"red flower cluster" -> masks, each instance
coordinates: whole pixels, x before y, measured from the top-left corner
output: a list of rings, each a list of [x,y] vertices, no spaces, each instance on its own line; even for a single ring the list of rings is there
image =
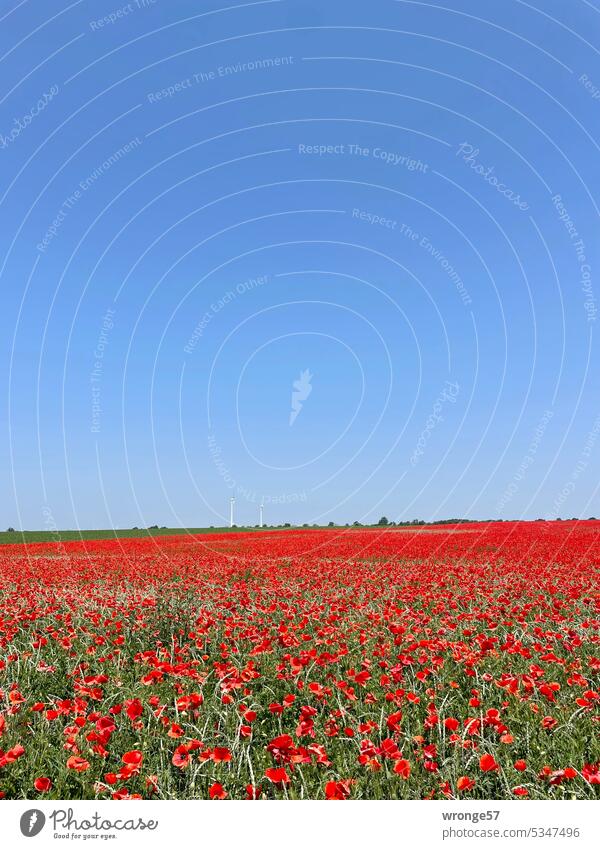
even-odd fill
[[[43,793],[51,798],[202,798],[218,799],[305,798],[340,800],[352,798],[594,798],[600,789],[600,684],[600,597],[596,588],[600,558],[600,522],[539,522],[376,530],[270,532],[2,547],[0,551],[0,796],[8,799]]]

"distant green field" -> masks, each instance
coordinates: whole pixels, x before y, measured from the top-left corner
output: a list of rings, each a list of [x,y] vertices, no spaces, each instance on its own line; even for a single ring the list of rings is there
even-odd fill
[[[5,544],[63,542],[78,540],[99,540],[121,538],[138,538],[159,536],[208,534],[275,530],[266,526],[262,529],[251,527],[218,528],[170,528],[102,530],[82,530],[46,531],[0,532],[0,545]]]
[[[359,531],[369,528],[404,530],[426,530],[443,524],[466,522],[470,524],[477,524],[473,521],[452,519],[435,523],[413,522],[393,524],[382,527],[378,525],[360,525],[356,522],[352,525],[321,526],[313,525],[286,525],[257,527],[251,526],[196,528],[145,528],[94,530],[32,531],[12,531],[0,532],[0,545],[7,544],[58,542],[82,540],[100,540],[122,538],[136,538],[179,535],[220,534],[220,533],[281,531],[290,530],[325,529],[329,530],[338,529]]]

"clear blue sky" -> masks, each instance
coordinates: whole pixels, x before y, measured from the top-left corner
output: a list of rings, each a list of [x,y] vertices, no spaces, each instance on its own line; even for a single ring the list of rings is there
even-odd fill
[[[38,2],[0,2],[0,261],[2,296],[0,347],[0,522],[20,528],[223,524],[234,494],[238,523],[255,523],[263,499],[268,523],[459,517],[600,516],[600,404],[597,332],[600,117],[600,8],[586,0],[395,2],[212,2],[95,0]]]

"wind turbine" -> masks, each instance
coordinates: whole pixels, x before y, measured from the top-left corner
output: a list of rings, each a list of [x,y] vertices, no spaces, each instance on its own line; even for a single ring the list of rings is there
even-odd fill
[[[263,526],[263,516],[264,504],[261,504],[259,510],[259,527],[262,528]]]
[[[231,497],[230,502],[230,527],[232,528],[234,525],[234,513],[235,497]]]

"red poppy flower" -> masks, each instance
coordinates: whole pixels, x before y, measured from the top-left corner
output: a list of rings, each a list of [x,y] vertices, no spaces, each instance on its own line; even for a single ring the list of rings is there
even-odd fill
[[[387,719],[386,724],[389,729],[393,731],[399,731],[402,718],[402,712],[398,711],[390,715]]]
[[[251,784],[247,784],[245,789],[246,791],[246,800],[257,800],[261,798],[262,792],[262,786],[255,786]]]
[[[190,762],[190,754],[185,746],[179,746],[175,751],[172,757],[172,761],[173,765],[177,767],[182,769],[188,766]]]
[[[21,693],[17,690],[12,690],[8,695],[9,700],[11,704],[22,704],[25,700]]]
[[[411,770],[411,766],[409,761],[405,759],[397,759],[394,765],[394,772],[402,778],[406,780],[410,777]]]
[[[130,766],[139,767],[143,760],[143,755],[141,751],[137,750],[132,750],[124,754],[122,758],[122,762]]]
[[[472,779],[466,776],[460,776],[457,781],[457,790],[460,792],[469,791],[475,787],[475,780]]]
[[[584,778],[587,781],[591,784],[600,784],[600,763],[595,764],[585,764],[581,771]]]
[[[512,789],[512,791],[514,795],[524,797],[529,796],[529,791],[526,787],[522,786],[518,786]]]
[[[388,738],[383,740],[380,746],[380,753],[385,757],[392,759],[397,759],[401,757],[401,753],[397,744],[394,740]]]
[[[284,785],[290,783],[290,778],[285,768],[281,767],[277,768],[267,768],[265,771],[265,777],[275,784],[279,784]]]
[[[267,746],[267,751],[268,751],[275,756],[286,756],[290,749],[294,749],[294,742],[291,736],[287,734],[283,734],[273,739]]]
[[[209,789],[209,795],[210,799],[225,799],[228,795],[222,784],[216,781]]]
[[[479,763],[480,769],[485,772],[495,771],[499,769],[499,765],[491,754],[485,754],[480,758]]]
[[[564,769],[564,774],[565,778],[570,780],[576,778],[578,773],[575,769],[571,767],[568,767]]]
[[[26,751],[24,747],[20,744],[17,744],[7,751],[3,758],[5,763],[12,763],[23,756]]]
[[[350,796],[350,781],[330,781],[325,784],[325,796],[327,800],[347,800]]]
[[[138,699],[132,699],[124,702],[126,712],[129,718],[133,721],[137,719],[143,712],[143,707],[141,701]]]
[[[53,784],[49,778],[43,776],[35,779],[34,786],[37,791],[41,793],[45,793],[52,789]]]
[[[67,761],[67,768],[71,769],[78,772],[83,772],[90,768],[90,763],[86,760],[80,757],[76,756],[71,756]]]

